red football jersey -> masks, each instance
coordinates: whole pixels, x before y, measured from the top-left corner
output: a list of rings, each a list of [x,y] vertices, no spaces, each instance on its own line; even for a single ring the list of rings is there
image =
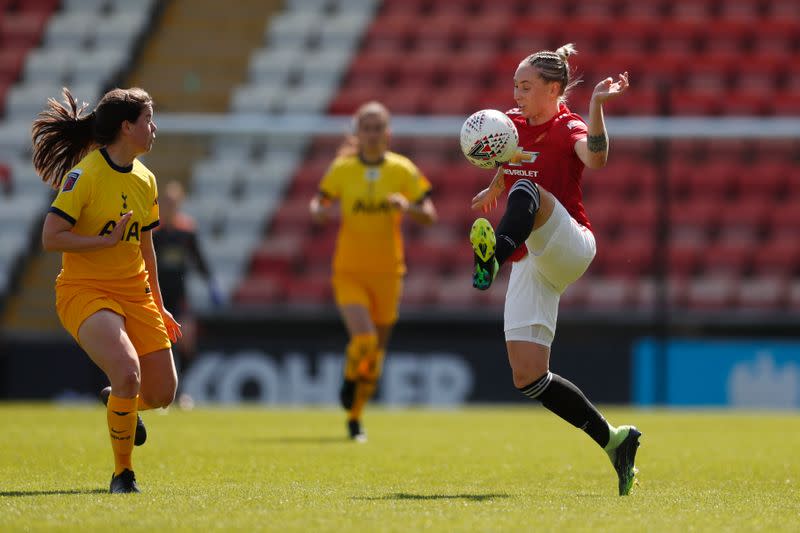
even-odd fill
[[[587,136],[587,125],[580,116],[570,111],[565,105],[561,104],[557,115],[544,124],[533,126],[528,125],[527,120],[516,108],[505,112],[517,127],[519,138],[519,146],[523,151],[524,157],[521,163],[509,163],[505,165],[505,187],[508,192],[518,179],[526,178],[536,183],[554,195],[578,223],[591,230],[591,225],[585,211],[582,199],[581,178],[585,166],[573,149],[577,141]]]

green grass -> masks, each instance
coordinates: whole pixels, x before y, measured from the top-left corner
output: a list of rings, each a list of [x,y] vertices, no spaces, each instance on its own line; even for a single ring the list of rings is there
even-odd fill
[[[370,441],[362,445],[344,440],[344,415],[337,410],[267,410],[256,408],[210,409],[144,413],[150,440],[133,454],[141,495],[107,495],[113,462],[101,407],[0,404],[0,530],[107,530],[115,528],[155,531],[237,530],[369,532],[392,531],[800,531],[800,417],[791,413],[759,413],[604,410],[612,423],[635,423],[644,433],[638,459],[640,484],[629,498],[618,497],[616,476],[606,456],[589,438],[542,408],[486,408],[443,411],[369,409],[364,417]]]

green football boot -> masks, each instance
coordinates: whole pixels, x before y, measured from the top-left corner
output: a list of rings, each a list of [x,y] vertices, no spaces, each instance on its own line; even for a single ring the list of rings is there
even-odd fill
[[[473,286],[480,290],[485,290],[489,288],[494,280],[499,269],[499,265],[495,257],[496,239],[494,231],[490,222],[484,218],[477,218],[473,224],[470,233],[470,241],[472,245],[474,253]]]

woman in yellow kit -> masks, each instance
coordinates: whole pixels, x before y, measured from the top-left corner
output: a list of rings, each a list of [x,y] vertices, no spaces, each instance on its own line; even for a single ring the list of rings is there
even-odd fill
[[[64,106],[52,98],[33,124],[32,133],[34,167],[43,180],[59,191],[44,221],[42,240],[45,250],[63,252],[62,269],[56,281],[56,308],[62,324],[109,379],[112,387],[104,391],[107,404],[107,420],[115,464],[110,486],[110,493],[139,492],[131,463],[132,447],[143,442],[145,433],[137,411],[170,405],[174,398],[177,382],[170,341],[180,338],[180,326],[163,306],[158,282],[156,261],[151,230],[159,224],[156,180],[154,176],[136,157],[149,151],[154,143],[156,128],[151,97],[142,89],[115,89],[105,94],[93,112],[85,114],[86,103],[79,107],[70,92],[64,88]]]
[[[347,140],[320,183],[319,191],[310,201],[310,212],[315,221],[324,222],[339,208],[341,212],[341,220],[333,263],[332,283],[335,299],[349,335],[340,399],[343,407],[348,411],[348,429],[350,438],[360,442],[367,441],[361,423],[361,414],[366,403],[374,393],[381,371],[385,351],[391,331],[397,319],[397,311],[405,268],[401,224],[404,212],[421,224],[430,224],[436,220],[435,206],[430,198],[430,183],[408,158],[388,150],[390,113],[382,103],[372,101],[362,105],[353,116],[355,135]]]

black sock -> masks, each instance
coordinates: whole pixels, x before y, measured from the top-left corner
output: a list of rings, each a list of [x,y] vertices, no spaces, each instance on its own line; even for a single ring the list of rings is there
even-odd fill
[[[496,233],[497,242],[495,256],[501,266],[521,244],[528,238],[533,228],[536,213],[540,204],[540,195],[538,187],[531,180],[523,179],[517,181],[512,187],[509,193],[506,210],[498,226]]]
[[[543,376],[527,386],[517,389],[525,395],[533,399],[538,399],[546,408],[571,424],[587,433],[600,447],[605,448],[609,441],[610,436],[608,424],[604,418],[577,387],[569,381],[556,374],[549,372]]]

